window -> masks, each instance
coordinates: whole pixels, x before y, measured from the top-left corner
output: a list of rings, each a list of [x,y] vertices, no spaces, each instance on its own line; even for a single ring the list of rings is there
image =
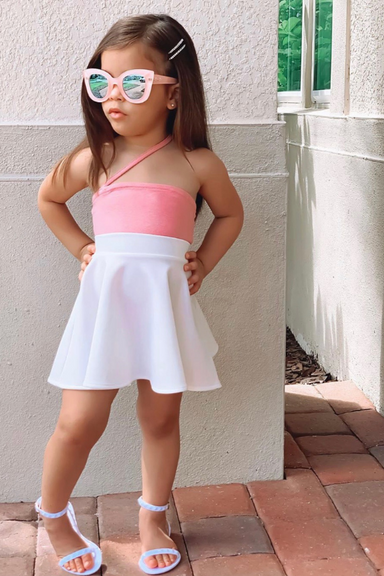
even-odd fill
[[[332,22],[333,0],[279,0],[278,59],[278,99],[279,103],[291,102],[302,103],[303,107],[311,107],[313,103],[322,104],[329,102],[331,78]]]
[[[330,90],[331,72],[331,59],[332,37],[332,8],[333,0],[317,0],[316,4],[315,21],[314,63],[314,72],[313,91]]]
[[[302,0],[280,0],[279,14],[278,49],[278,91],[300,91],[301,85],[301,64],[302,42]]]

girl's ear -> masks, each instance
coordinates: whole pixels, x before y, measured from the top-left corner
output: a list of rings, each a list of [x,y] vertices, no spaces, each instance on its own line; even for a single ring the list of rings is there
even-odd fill
[[[170,94],[170,99],[171,103],[174,102],[175,102],[176,107],[177,106],[179,95],[179,88],[180,84],[179,83],[172,85],[172,86]]]

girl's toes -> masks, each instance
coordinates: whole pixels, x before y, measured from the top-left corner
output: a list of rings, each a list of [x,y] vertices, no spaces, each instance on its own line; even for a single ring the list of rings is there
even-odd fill
[[[85,570],[88,570],[92,568],[94,564],[93,557],[91,553],[87,553],[89,554],[86,554],[82,557],[83,561],[83,565],[85,568]]]
[[[76,571],[76,565],[74,560],[71,560],[70,563],[70,568],[72,571]]]
[[[83,564],[81,558],[76,558],[74,559],[76,567],[76,571],[80,572],[84,572],[84,569]]]
[[[163,554],[163,560],[167,566],[168,565],[171,563],[171,559],[169,555],[167,554]]]
[[[147,563],[148,567],[152,568],[156,568],[157,567],[157,563],[156,558],[155,556],[147,556],[149,557],[145,558],[145,562]]]
[[[159,567],[164,567],[165,565],[164,561],[163,560],[163,555],[161,554],[157,555],[156,556],[156,557],[158,564]]]

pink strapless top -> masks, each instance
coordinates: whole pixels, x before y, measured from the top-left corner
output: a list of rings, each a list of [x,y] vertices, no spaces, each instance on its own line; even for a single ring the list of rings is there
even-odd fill
[[[92,197],[92,213],[94,235],[121,232],[131,232],[161,235],[180,238],[192,243],[193,239],[196,208],[196,203],[192,196],[185,190],[172,185],[156,183],[138,182],[112,182],[151,153],[168,143],[173,138],[169,136],[145,152],[111,178],[106,181]]]
[[[190,194],[183,190],[166,184],[131,182],[121,182],[100,188],[92,198],[92,211],[94,235],[118,232],[133,232],[163,235],[185,239],[192,244],[194,229],[194,219],[196,211],[196,203]]]

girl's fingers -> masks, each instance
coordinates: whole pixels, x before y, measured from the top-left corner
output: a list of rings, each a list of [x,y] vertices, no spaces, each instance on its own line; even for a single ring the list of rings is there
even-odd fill
[[[87,262],[84,260],[81,265],[81,269],[84,270],[85,270],[85,269],[89,264],[90,261]]]
[[[190,289],[190,295],[191,295],[195,293],[199,290],[200,286],[200,284],[194,284]]]
[[[192,261],[190,262],[184,266],[185,270],[194,269],[198,268],[197,267],[197,261]]]
[[[92,259],[92,255],[86,254],[85,254],[83,258],[83,261],[81,265],[81,268],[84,270],[87,265],[89,264]]]
[[[191,275],[188,279],[188,281],[189,285],[194,284],[199,281],[199,278],[197,274],[193,275]]]
[[[85,254],[83,257],[83,261],[81,264],[81,270],[79,274],[79,280],[81,281],[82,276],[86,268],[89,264],[92,259],[93,255],[94,254]],[[88,249],[92,250],[92,247],[88,247]]]

